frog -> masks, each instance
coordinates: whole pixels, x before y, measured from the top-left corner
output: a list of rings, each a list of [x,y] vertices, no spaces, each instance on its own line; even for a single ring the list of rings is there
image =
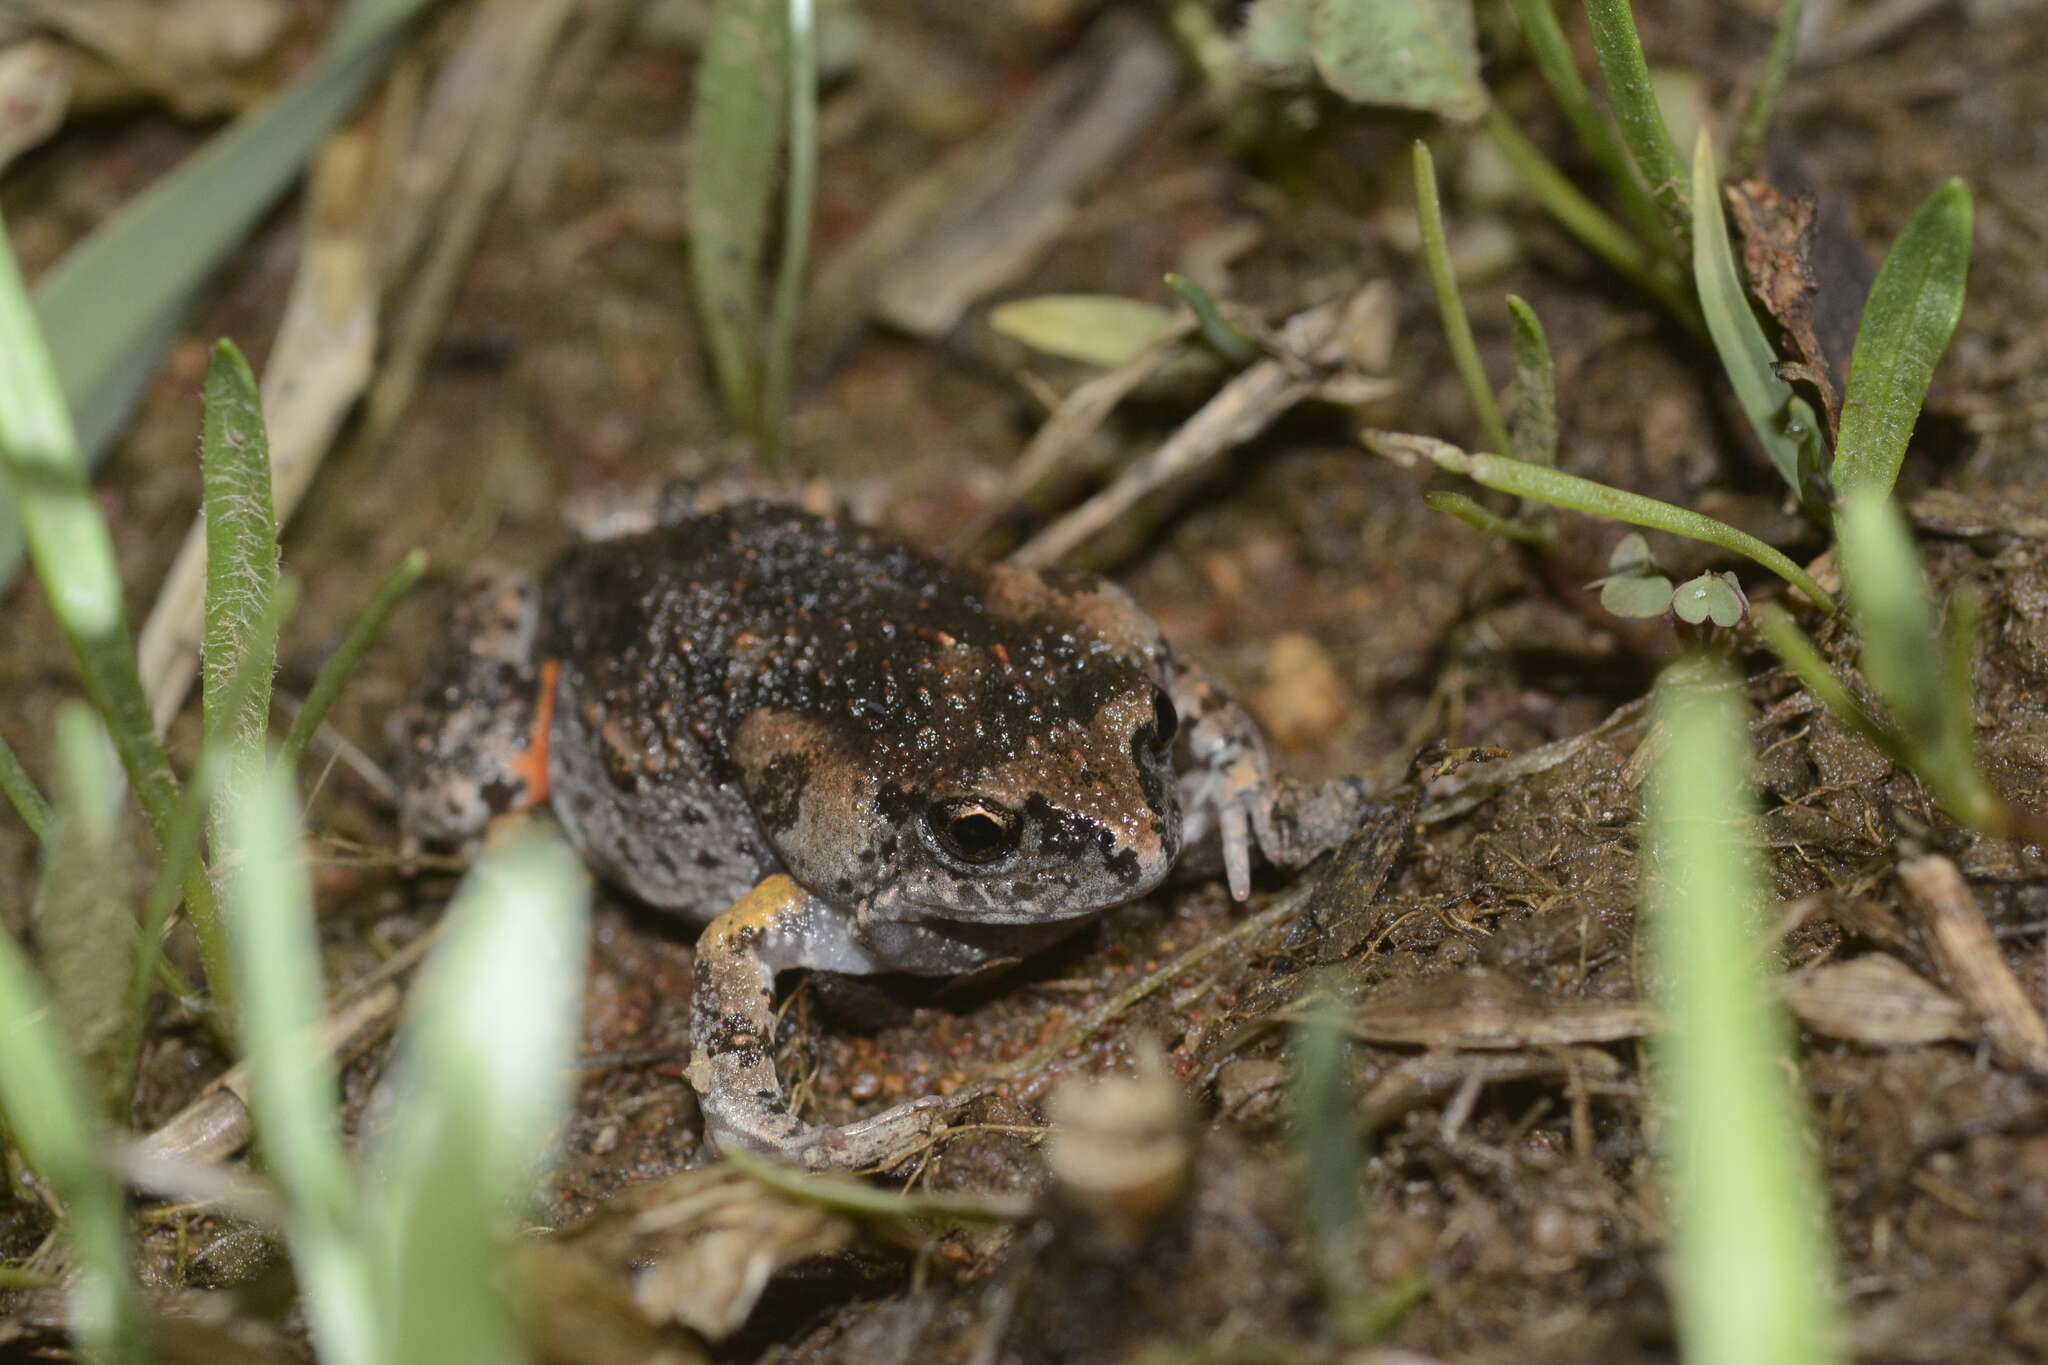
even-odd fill
[[[943,1118],[933,1096],[846,1124],[809,1124],[792,1111],[773,1064],[776,978],[791,969],[965,977],[1023,958],[1162,885],[1190,847],[1213,846],[1232,897],[1249,897],[1255,853],[1280,868],[1300,867],[1357,829],[1372,802],[1360,778],[1311,785],[1277,777],[1255,721],[1211,675],[1178,652],[1128,593],[1096,574],[945,559],[796,495],[680,483],[585,504],[574,540],[537,575],[483,568],[459,594],[439,655],[392,726],[402,769],[398,821],[404,845],[472,848],[501,822],[546,809],[597,874],[638,901],[697,923],[688,1071],[713,1149],[744,1148],[810,1168],[879,1166],[924,1139]]]

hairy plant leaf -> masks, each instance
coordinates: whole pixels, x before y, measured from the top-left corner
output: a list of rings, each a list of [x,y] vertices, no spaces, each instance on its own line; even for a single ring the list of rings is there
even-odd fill
[[[130,966],[135,950],[136,920],[131,898],[134,868],[121,819],[123,790],[113,771],[104,728],[85,704],[69,700],[57,715],[55,816],[33,904],[33,919],[41,963],[63,1031],[84,1072],[81,1081],[105,1119],[125,1122],[132,1077],[127,1007]]]
[[[1969,192],[1961,180],[1951,180],[1923,201],[1886,257],[1868,297],[1856,338],[1843,403],[1833,482],[1843,494],[1865,490],[1888,494],[1897,476],[1936,366],[1957,325],[1965,298],[1974,213]]]
[[[225,339],[214,348],[206,379],[201,456],[207,554],[204,645],[204,742],[227,750],[233,769],[263,758],[277,643],[269,608],[278,578],[277,528],[272,497],[270,453],[256,380],[241,352]],[[241,676],[251,680],[242,697],[231,699],[228,693]]]
[[[1316,70],[1333,91],[1354,102],[1427,111],[1458,120],[1476,119],[1488,103],[1479,80],[1474,19],[1470,0],[1321,0],[1313,14],[1312,38]]]
[[[1515,355],[1514,377],[1516,401],[1510,421],[1510,455],[1534,464],[1555,465],[1557,446],[1557,411],[1554,366],[1543,329],[1533,309],[1520,296],[1508,295],[1507,302],[1514,323]]]

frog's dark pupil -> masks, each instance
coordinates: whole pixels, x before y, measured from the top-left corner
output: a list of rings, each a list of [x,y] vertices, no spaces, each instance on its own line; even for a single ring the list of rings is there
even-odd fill
[[[966,863],[994,862],[1015,847],[1020,833],[1019,822],[1009,812],[977,802],[957,802],[941,805],[932,812],[931,826],[946,852]]]
[[[1153,724],[1153,742],[1159,749],[1164,749],[1172,744],[1178,732],[1179,720],[1177,711],[1169,697],[1163,689],[1155,689],[1153,696],[1154,719]]]

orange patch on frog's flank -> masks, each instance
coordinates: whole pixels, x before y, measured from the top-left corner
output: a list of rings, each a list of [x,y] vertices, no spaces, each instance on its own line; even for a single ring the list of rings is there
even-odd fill
[[[560,667],[559,660],[547,659],[542,662],[540,670],[541,679],[532,734],[528,747],[512,764],[513,773],[525,784],[528,802],[535,807],[547,801],[550,789],[549,768],[549,745]]]

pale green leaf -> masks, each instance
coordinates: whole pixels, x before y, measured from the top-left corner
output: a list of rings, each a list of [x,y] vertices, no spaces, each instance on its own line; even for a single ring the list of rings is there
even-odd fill
[[[1300,79],[1313,73],[1312,21],[1318,0],[1254,0],[1246,9],[1239,43],[1247,65],[1262,74]]]
[[[1600,598],[1601,606],[1611,614],[1626,618],[1652,618],[1664,615],[1673,605],[1673,586],[1669,578],[1660,574],[1631,574],[1614,575],[1602,581]]]
[[[1174,311],[1149,302],[1109,295],[1066,294],[1040,296],[1008,302],[990,310],[989,325],[999,332],[1047,354],[1108,368],[1127,363],[1175,324]]]
[[[1313,15],[1312,36],[1316,69],[1333,91],[1357,103],[1421,110],[1456,119],[1474,119],[1484,112],[1487,99],[1478,78],[1478,56],[1471,0],[1320,0]]]
[[[1724,628],[1731,627],[1741,619],[1744,609],[1742,599],[1722,574],[1707,573],[1681,583],[1673,590],[1671,608],[1679,620],[1692,624],[1711,621],[1713,625]]]

